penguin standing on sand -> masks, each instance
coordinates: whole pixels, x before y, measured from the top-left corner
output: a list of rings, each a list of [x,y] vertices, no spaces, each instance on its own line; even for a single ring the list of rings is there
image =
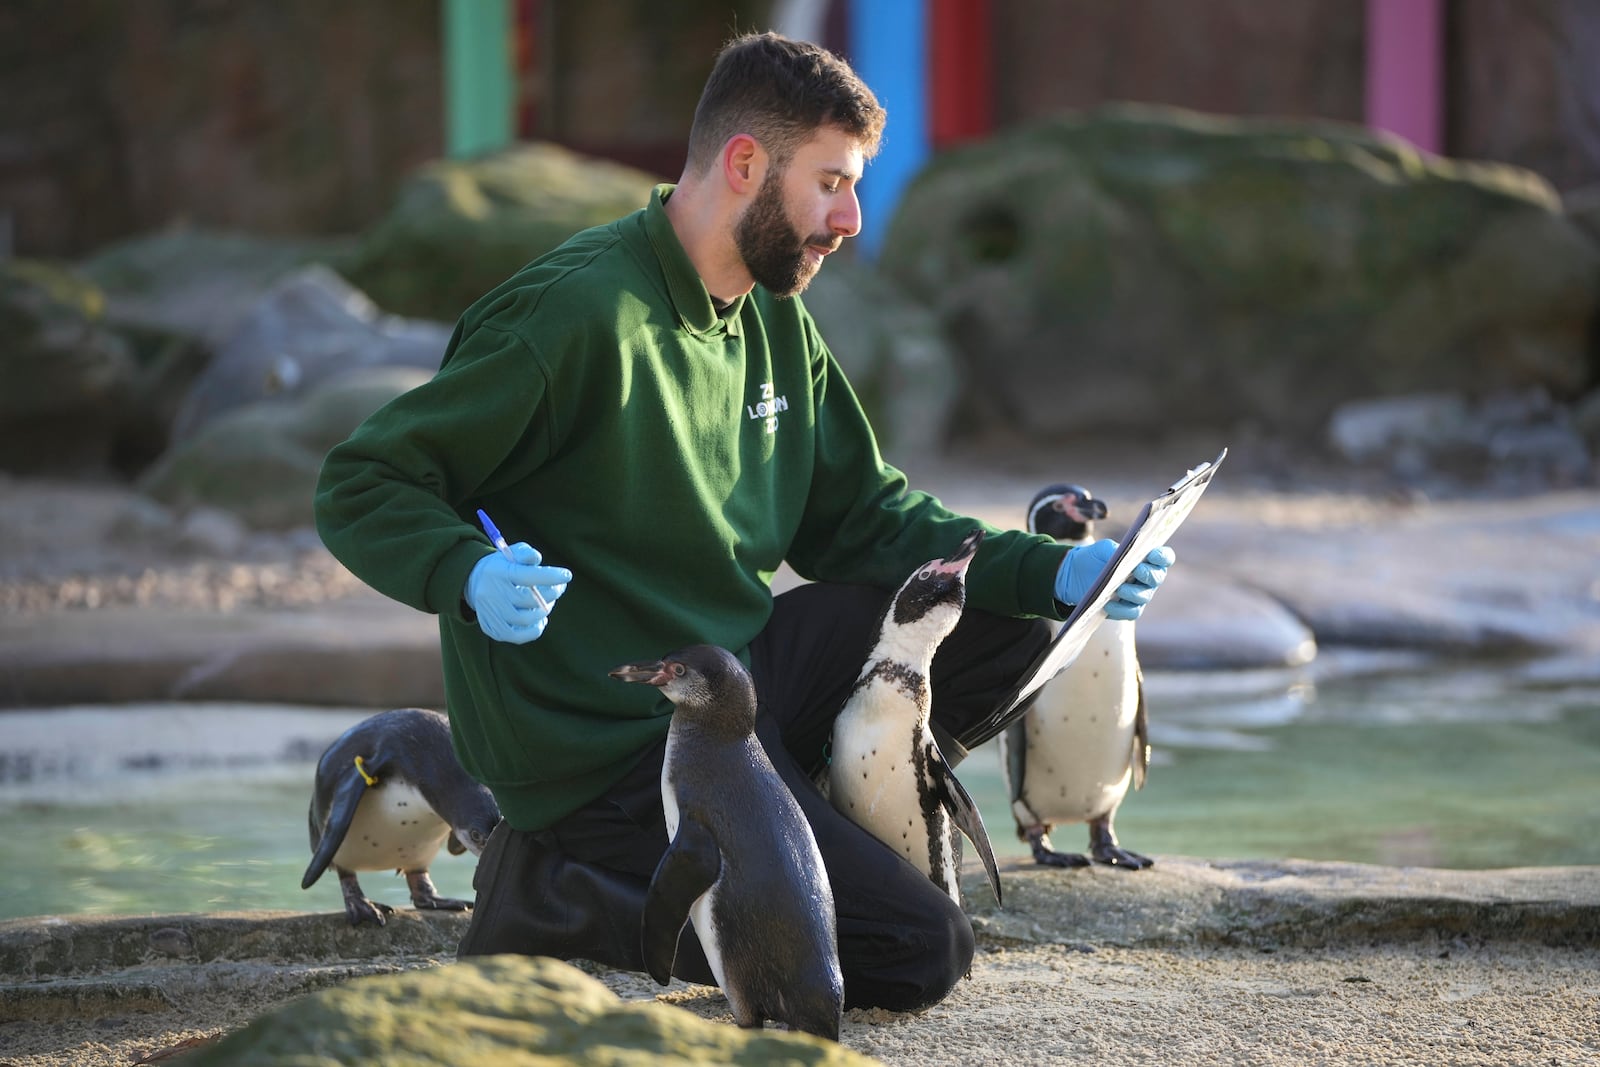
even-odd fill
[[[684,921],[690,921],[739,1027],[758,1028],[766,1018],[834,1041],[839,1037],[844,995],[833,894],[814,835],[800,807],[754,735],[757,696],[750,675],[737,658],[720,647],[697,644],[645,665],[623,665],[608,673],[619,680],[658,686],[674,705],[662,770],[662,794],[669,845],[648,885],[641,932],[645,968],[661,985],[668,983]]]
[[[956,626],[965,603],[965,574],[984,535],[981,528],[970,533],[949,558],[930,561],[913,573],[893,596],[880,621],[875,643],[833,728],[827,777],[828,795],[833,806],[911,862],[959,904],[960,834],[964,832],[978,850],[997,901],[1002,897],[997,868],[987,833],[976,807],[947,764],[932,733],[930,669],[935,650]]]
[[[355,872],[393,869],[405,875],[414,908],[436,910],[469,910],[471,902],[439,897],[429,875],[429,865],[441,846],[458,855],[467,850],[478,856],[501,817],[489,789],[469,777],[453,755],[448,718],[437,711],[409,707],[375,714],[350,728],[330,745],[318,762],[308,818],[312,859],[302,879],[302,889],[312,886],[331,862],[338,874],[347,917],[353,926],[365,922],[382,926],[393,908],[364,897]]]
[[[1142,789],[1149,763],[1148,725],[1142,678],[1135,649],[1133,621],[1102,620],[1077,659],[1042,688],[1031,708],[1000,736],[1000,750],[1019,838],[1028,842],[1037,863],[1053,866],[1086,866],[1093,862],[1138,870],[1154,865],[1154,859],[1120,848],[1111,824],[1130,784]],[[1093,522],[1106,516],[1106,505],[1080,486],[1057,483],[1038,492],[1029,506],[1026,528],[1076,546],[1093,541]],[[1055,823],[1088,822],[1090,855],[1055,852],[1047,835]]]

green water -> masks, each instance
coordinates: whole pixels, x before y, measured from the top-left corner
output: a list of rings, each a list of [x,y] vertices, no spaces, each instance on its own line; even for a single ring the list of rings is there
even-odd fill
[[[1150,700],[1155,758],[1146,789],[1127,797],[1115,824],[1124,846],[1149,854],[1229,858],[1294,858],[1467,868],[1600,863],[1600,689],[1522,689],[1488,671],[1413,677],[1368,678],[1290,687],[1203,675],[1152,676]],[[53,780],[0,781],[0,918],[47,914],[127,914],[264,909],[335,911],[343,905],[332,873],[304,892],[298,886],[309,856],[305,814],[315,753],[361,713],[296,711],[295,731],[284,731],[272,710],[236,709],[235,722],[223,727],[234,755],[172,767],[148,758],[132,767],[85,765]],[[981,807],[998,854],[1026,855],[1014,833],[995,750],[975,752],[958,773]],[[439,854],[432,874],[442,894],[470,898],[473,858]],[[410,904],[403,877],[374,871],[360,878],[368,896],[402,909]],[[251,729],[283,742],[273,759],[251,763],[237,753],[260,751]],[[1052,836],[1058,849],[1085,848],[1084,827],[1061,827]],[[81,753],[99,729],[60,715]],[[15,741],[17,719],[0,712],[0,756]],[[190,722],[177,733],[193,739],[200,728]],[[209,725],[229,716],[213,709],[203,721]]]

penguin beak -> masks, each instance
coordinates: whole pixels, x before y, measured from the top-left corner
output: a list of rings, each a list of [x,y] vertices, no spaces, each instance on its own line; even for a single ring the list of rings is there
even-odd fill
[[[1056,502],[1053,506],[1068,517],[1081,524],[1105,518],[1107,514],[1106,504],[1100,499],[1080,497],[1075,494],[1068,494]]]
[[[982,528],[974,530],[963,540],[954,553],[944,559],[931,561],[924,567],[923,574],[963,575],[974,558],[978,546],[985,536]]]
[[[620,681],[665,686],[672,677],[663,660],[652,664],[636,665],[624,665],[614,668],[608,672],[609,676]]]

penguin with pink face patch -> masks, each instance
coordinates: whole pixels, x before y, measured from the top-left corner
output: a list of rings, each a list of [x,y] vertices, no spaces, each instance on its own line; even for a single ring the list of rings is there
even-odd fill
[[[992,848],[978,809],[945,760],[932,731],[930,669],[935,650],[956,626],[965,604],[965,575],[983,537],[982,529],[973,530],[949,557],[929,561],[907,578],[885,609],[873,647],[833,728],[827,780],[827,793],[833,806],[919,868],[959,905],[960,836],[965,834],[978,850],[997,901],[1002,894]]]

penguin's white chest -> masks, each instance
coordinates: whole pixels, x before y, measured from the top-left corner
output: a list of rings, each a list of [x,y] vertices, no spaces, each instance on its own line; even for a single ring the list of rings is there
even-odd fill
[[[835,722],[829,770],[829,797],[833,806],[931,876],[936,876],[930,848],[940,851],[938,867],[949,866],[942,847],[949,837],[948,815],[931,795],[917,756],[927,743],[925,712],[902,689],[882,681],[874,681],[855,694]]]
[[[374,870],[392,870],[409,871],[426,869],[451,832],[449,825],[434,812],[415,787],[406,782],[388,779],[368,789],[360,799],[350,825],[332,862],[335,867],[353,871]]]
[[[1133,624],[1109,619],[1100,625],[1077,660],[1045,686],[1023,720],[1026,750],[1022,801],[1043,820],[1064,822],[1085,821],[1113,811],[1126,793],[1132,777],[1138,697],[1137,665]]]

